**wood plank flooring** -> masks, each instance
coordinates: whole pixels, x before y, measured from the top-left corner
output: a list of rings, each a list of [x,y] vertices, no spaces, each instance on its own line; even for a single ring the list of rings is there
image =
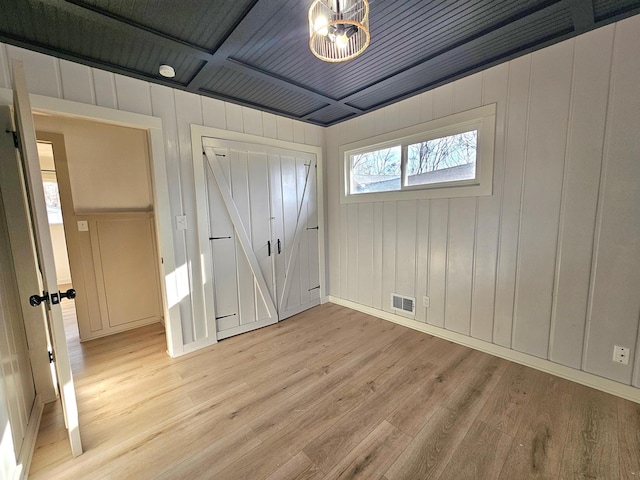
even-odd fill
[[[158,324],[81,344],[74,328],[72,303],[66,303],[65,316],[80,413],[80,423],[85,454],[72,460],[59,404],[46,406],[29,477],[35,479],[266,479],[270,480],[305,479],[511,479],[544,478],[625,479],[640,478],[640,405],[333,304],[322,305],[270,327],[228,339],[207,349],[174,360],[167,356],[163,327]]]

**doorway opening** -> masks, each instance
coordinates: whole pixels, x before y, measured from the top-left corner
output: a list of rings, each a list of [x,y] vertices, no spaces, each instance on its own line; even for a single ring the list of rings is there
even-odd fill
[[[38,141],[37,144],[40,163],[47,214],[52,243],[59,291],[65,292],[72,287],[73,283],[70,270],[63,220],[60,196],[52,144],[48,142]],[[68,343],[79,343],[79,334],[75,310],[75,303],[71,298],[61,304],[63,313],[65,332]]]
[[[65,312],[66,335],[70,341],[77,334],[76,340],[82,342],[163,321],[163,314],[158,251],[154,219],[155,215],[147,134],[144,130],[83,119],[39,114],[34,115],[38,139],[40,159],[55,257],[61,292],[73,287],[77,293],[74,316],[70,311]],[[69,306],[64,310],[71,310],[72,302],[64,301]]]

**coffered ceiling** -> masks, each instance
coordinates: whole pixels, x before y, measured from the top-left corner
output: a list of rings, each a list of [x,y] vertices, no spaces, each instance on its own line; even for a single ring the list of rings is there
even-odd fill
[[[313,56],[308,47],[307,12],[310,0],[0,0],[0,41],[129,76],[252,107],[320,125],[331,125],[397,101],[482,69],[640,12],[640,0],[370,0],[371,45],[359,58],[340,64],[325,63]],[[162,78],[157,72],[160,64],[171,64],[177,73],[173,79]]]

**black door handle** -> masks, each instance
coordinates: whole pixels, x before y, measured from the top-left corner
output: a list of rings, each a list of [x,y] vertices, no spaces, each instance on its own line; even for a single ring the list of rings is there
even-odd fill
[[[267,242],[268,252],[268,256],[271,256],[271,244],[270,240],[268,241]]]
[[[281,243],[280,239],[277,239],[277,244],[278,254],[281,254]]]
[[[29,297],[29,302],[31,306],[38,306],[43,302],[48,302],[49,300],[49,296],[48,292],[43,291],[43,295],[41,296],[37,295],[33,295]]]
[[[60,296],[60,298],[74,299],[76,297],[76,293],[75,289],[71,288],[67,290],[65,291],[67,292],[59,292]]]

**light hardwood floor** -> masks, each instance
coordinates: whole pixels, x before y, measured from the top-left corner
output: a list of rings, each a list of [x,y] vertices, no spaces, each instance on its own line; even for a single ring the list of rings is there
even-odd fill
[[[159,324],[81,344],[71,328],[68,335],[80,412],[84,455],[71,459],[59,405],[46,406],[29,478],[108,479],[315,479],[471,479],[580,478],[625,479],[640,478],[640,405],[332,304],[327,304],[263,329],[228,339],[203,351],[172,360],[166,355],[164,331]],[[73,310],[67,305],[65,318],[72,320]]]

